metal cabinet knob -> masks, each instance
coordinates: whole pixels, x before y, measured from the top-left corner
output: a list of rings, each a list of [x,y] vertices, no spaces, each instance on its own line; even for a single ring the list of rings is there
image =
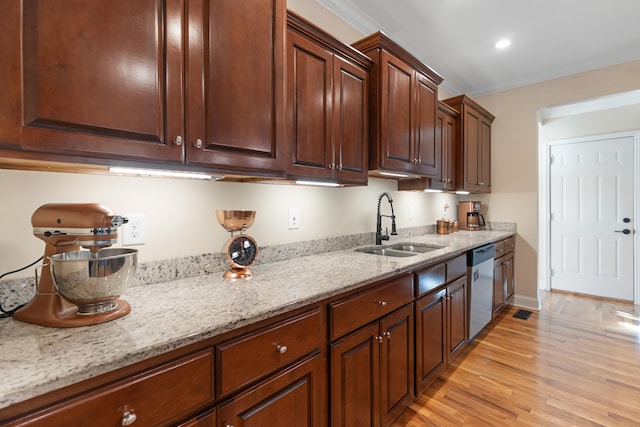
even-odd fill
[[[386,307],[388,303],[385,301],[376,301],[377,304],[383,307]]]
[[[335,163],[330,163],[329,165],[329,169],[333,170],[333,169],[337,168],[336,167]]]
[[[392,338],[391,337],[391,333],[388,331],[387,330],[384,334],[384,336],[388,339]]]
[[[202,140],[198,138],[194,143],[195,148],[199,149],[202,148],[203,144]]]
[[[174,144],[178,146],[181,146],[183,142],[183,140],[182,136],[177,136],[174,140]]]
[[[287,352],[288,348],[287,346],[281,345],[277,345],[277,347],[276,347],[279,353],[283,354]]]
[[[121,422],[122,427],[123,426],[129,426],[133,424],[137,419],[137,418],[136,414],[132,411],[126,410],[123,414]]]
[[[375,336],[374,339],[378,341],[380,343],[384,342],[383,341],[383,337],[381,336]]]

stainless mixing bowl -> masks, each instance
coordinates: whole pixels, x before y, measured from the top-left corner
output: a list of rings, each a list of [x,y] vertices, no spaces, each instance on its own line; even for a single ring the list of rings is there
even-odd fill
[[[96,314],[108,312],[117,309],[117,300],[135,274],[137,263],[137,249],[108,248],[95,252],[86,250],[57,254],[49,257],[51,274],[57,291],[62,297],[78,306],[78,314]]]

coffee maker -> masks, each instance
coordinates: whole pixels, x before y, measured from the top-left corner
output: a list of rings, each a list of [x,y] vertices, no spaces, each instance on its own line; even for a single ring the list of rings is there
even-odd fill
[[[459,228],[463,230],[472,230],[470,231],[482,230],[486,228],[486,223],[484,217],[480,212],[481,202],[477,201],[461,201],[458,205],[458,214]]]

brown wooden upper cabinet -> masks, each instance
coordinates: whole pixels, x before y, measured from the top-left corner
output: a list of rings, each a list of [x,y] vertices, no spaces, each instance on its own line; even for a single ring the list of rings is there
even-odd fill
[[[456,182],[457,190],[469,191],[475,193],[491,193],[491,126],[495,117],[476,102],[465,95],[444,100],[443,102],[458,111],[460,115],[456,127]]]
[[[284,0],[136,0],[99,0],[79,3],[73,0],[13,0],[2,3],[0,22],[7,33],[0,38],[4,64],[0,77],[2,86],[21,87],[10,91],[2,109],[10,112],[13,129],[9,137],[20,136],[20,147],[24,152],[55,154],[54,158],[73,161],[86,157],[83,162],[107,164],[129,161],[184,165],[233,173],[284,175],[285,87],[285,49],[286,9]]]
[[[367,185],[368,159],[368,107],[369,74],[373,64],[370,59],[349,46],[345,45],[289,10],[287,17],[287,98],[287,114],[288,146],[287,175],[292,178],[339,182],[337,183]]]
[[[456,141],[455,137],[456,125],[459,113],[441,102],[438,102],[438,107],[436,119],[436,143],[441,145],[441,166],[439,176],[429,180],[430,184],[428,188],[449,191],[456,190],[456,183],[455,146]]]
[[[371,75],[370,104],[370,134],[369,169],[375,174],[382,172],[396,172],[410,176],[439,177],[441,163],[441,146],[436,139],[436,115],[438,86],[442,80],[440,76],[390,39],[384,33],[377,32],[353,44],[353,46],[371,58],[375,64]]]

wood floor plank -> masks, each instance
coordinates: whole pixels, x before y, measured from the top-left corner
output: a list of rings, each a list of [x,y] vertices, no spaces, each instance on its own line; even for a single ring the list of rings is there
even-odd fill
[[[547,292],[541,294],[542,308],[527,320],[512,317],[517,308],[510,307],[478,337],[451,366],[394,421],[391,427],[454,426],[609,426],[613,427],[640,426],[640,329],[633,327],[640,323],[640,306],[614,301],[608,301],[568,294]]]

